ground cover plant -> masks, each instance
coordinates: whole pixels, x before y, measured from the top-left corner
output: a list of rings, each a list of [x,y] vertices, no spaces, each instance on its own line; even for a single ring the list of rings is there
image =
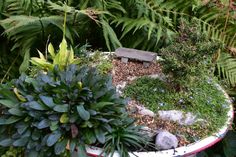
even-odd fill
[[[159,79],[155,79],[144,77],[135,81],[125,89],[125,95],[130,97],[141,102],[144,106],[153,111],[156,112],[159,110],[179,110],[196,114],[198,118],[203,119],[207,121],[204,126],[201,122],[188,128],[193,129],[199,129],[201,134],[199,134],[195,137],[190,137],[192,142],[208,135],[212,133],[217,131],[220,127],[224,125],[227,119],[227,115],[229,103],[226,100],[223,92],[218,90],[215,85],[216,82],[207,78],[197,82],[193,83],[191,87],[188,88],[188,92],[174,92],[168,84],[167,82]]]

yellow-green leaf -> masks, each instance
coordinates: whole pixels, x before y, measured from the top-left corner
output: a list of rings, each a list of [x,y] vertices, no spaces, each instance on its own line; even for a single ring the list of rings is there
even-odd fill
[[[81,62],[81,61],[78,57],[77,59],[73,59],[72,64],[80,64]]]
[[[69,118],[67,114],[65,113],[61,115],[60,120],[61,123],[67,123],[69,120]]]
[[[50,42],[48,46],[48,51],[52,57],[53,59],[55,56],[55,51],[53,46]]]
[[[17,89],[18,88],[14,88],[13,90],[18,99],[23,102],[26,102],[26,99],[21,95],[19,93]]]
[[[30,61],[32,64],[38,66],[42,68],[46,68],[53,69],[53,65],[52,64],[41,59],[36,57],[32,57]]]
[[[82,82],[77,82],[78,88],[81,89],[82,89]]]
[[[43,54],[38,50],[37,50],[39,54],[41,60],[46,61],[46,60]]]
[[[67,43],[65,38],[64,37],[61,43],[60,44],[59,54],[58,52],[59,56],[59,59],[60,65],[66,65],[67,57],[68,56],[67,52],[68,54],[67,49]]]
[[[72,47],[71,46],[70,51],[67,52],[69,52],[68,57],[68,64],[71,64],[73,62],[74,56],[74,52]]]

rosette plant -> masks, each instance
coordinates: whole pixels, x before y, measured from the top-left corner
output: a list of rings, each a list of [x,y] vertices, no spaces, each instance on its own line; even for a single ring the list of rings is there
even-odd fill
[[[125,101],[117,96],[115,88],[111,85],[111,78],[108,76],[100,76],[94,68],[83,67],[79,69],[74,65],[70,65],[65,70],[61,70],[56,66],[53,70],[46,73],[41,73],[34,77],[23,75],[18,79],[7,84],[1,85],[0,90],[1,115],[0,120],[1,131],[0,140],[0,146],[7,146],[24,147],[27,153],[42,156],[49,156],[58,155],[64,152],[67,146],[72,153],[77,148],[79,156],[85,154],[85,144],[93,144],[97,143],[104,144],[106,139],[105,134],[112,131],[112,127],[121,125],[120,119],[126,118],[125,105]]]

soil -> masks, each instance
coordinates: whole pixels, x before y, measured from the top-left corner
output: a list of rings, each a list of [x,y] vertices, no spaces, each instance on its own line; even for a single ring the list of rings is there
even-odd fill
[[[116,85],[122,82],[130,82],[132,77],[134,77],[148,75],[161,73],[161,68],[160,64],[156,63],[151,63],[149,67],[144,67],[143,63],[142,62],[134,61],[129,61],[128,63],[124,63],[117,59],[114,59],[112,63],[113,65],[113,84]]]
[[[139,105],[138,101],[132,100],[128,103],[127,109],[130,113],[130,116],[135,118],[136,120],[136,124],[146,126],[152,130],[157,132],[162,130],[166,130],[176,135],[179,141],[179,142],[178,146],[182,146],[186,145],[190,143],[183,134],[189,136],[193,136],[197,134],[197,132],[186,127],[184,127],[174,122],[162,120],[157,116],[155,117],[145,116],[138,113],[138,110],[137,105]],[[112,71],[113,79],[113,85],[117,85],[123,82],[131,83],[133,81],[130,78],[148,75],[160,74],[161,76],[161,67],[159,63],[151,63],[149,67],[145,68],[142,62],[134,61],[129,61],[128,63],[124,63],[117,59],[114,59],[112,63],[113,65],[113,73]],[[181,135],[179,134],[177,133],[181,133]]]

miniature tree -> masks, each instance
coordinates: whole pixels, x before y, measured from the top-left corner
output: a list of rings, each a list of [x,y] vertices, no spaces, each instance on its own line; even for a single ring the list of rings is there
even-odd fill
[[[201,79],[203,77],[207,75],[211,72],[212,59],[212,55],[217,52],[220,47],[219,42],[213,42],[207,38],[206,34],[200,33],[199,30],[200,29],[198,23],[193,21],[192,23],[188,24],[184,21],[182,21],[180,27],[179,35],[174,41],[171,45],[165,48],[161,49],[160,53],[163,59],[161,62],[163,67],[163,72],[168,75],[168,80],[172,87],[177,91],[181,91],[186,90],[189,85],[197,79]]]

